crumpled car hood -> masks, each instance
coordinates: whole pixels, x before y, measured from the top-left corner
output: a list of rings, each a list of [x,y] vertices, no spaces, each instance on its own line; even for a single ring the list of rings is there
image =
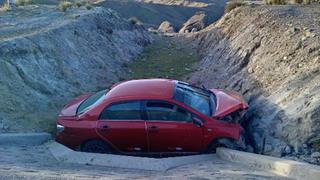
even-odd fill
[[[216,96],[217,101],[216,110],[213,116],[219,118],[229,114],[240,109],[246,109],[248,108],[248,104],[247,103],[239,93],[232,91],[221,90],[215,89],[211,89],[211,90]]]

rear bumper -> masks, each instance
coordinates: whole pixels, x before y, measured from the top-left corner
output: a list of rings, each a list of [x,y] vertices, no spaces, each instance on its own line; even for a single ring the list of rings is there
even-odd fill
[[[64,132],[62,132],[57,134],[56,139],[57,142],[62,144],[72,149],[76,149],[80,146],[82,142],[80,138],[76,136],[68,134]]]

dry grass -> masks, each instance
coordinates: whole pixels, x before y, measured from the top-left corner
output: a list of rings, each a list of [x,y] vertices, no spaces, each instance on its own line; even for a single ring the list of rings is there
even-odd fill
[[[228,3],[227,4],[225,8],[225,13],[227,13],[236,8],[244,5],[244,3],[240,2],[232,1]]]

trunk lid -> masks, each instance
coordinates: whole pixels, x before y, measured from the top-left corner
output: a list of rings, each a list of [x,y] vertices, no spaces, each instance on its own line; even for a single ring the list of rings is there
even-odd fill
[[[61,118],[61,116],[72,117],[76,116],[77,110],[80,104],[85,100],[93,94],[84,94],[86,95],[82,95],[77,97],[70,102],[66,105],[64,107],[61,111],[59,115]]]

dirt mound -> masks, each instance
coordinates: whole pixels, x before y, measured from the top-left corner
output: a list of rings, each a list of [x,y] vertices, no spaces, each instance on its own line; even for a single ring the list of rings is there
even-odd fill
[[[66,13],[58,11],[55,6],[27,6],[12,12],[2,13],[0,21],[0,97],[1,101],[0,108],[0,132],[12,132],[52,130],[57,113],[63,105],[75,96],[85,92],[106,88],[126,75],[123,69],[123,64],[128,62],[142,51],[143,47],[151,41],[150,35],[140,26],[132,25],[118,16],[112,11],[99,8],[89,10],[84,8],[68,9]]]
[[[249,118],[250,120],[248,128],[251,133],[251,140],[257,152],[262,150],[263,137],[267,137],[264,149],[265,153],[277,156],[292,155],[303,157],[310,154],[319,148],[320,130],[320,31],[320,11],[318,7],[304,6],[258,6],[256,7],[240,7],[227,14],[219,21],[193,37],[199,40],[199,46],[198,50],[202,57],[199,71],[193,74],[192,81],[212,87],[232,89],[243,93],[250,104]]]

